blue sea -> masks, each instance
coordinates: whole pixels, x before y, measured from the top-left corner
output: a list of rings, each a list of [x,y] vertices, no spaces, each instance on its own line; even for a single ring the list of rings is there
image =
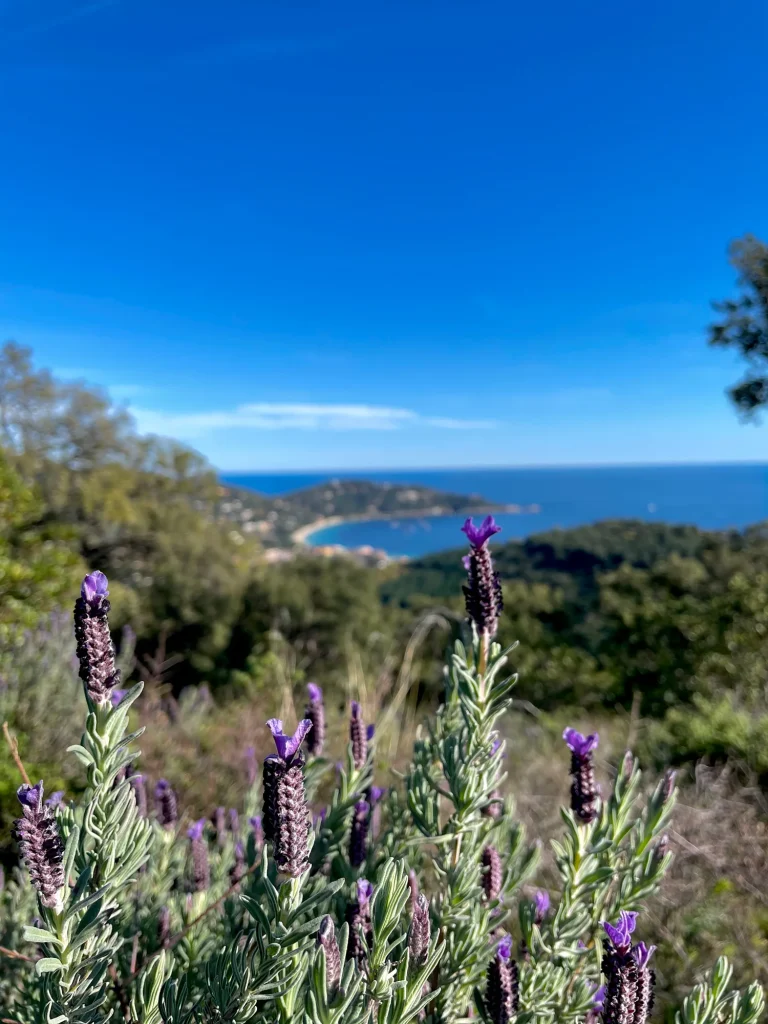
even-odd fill
[[[501,514],[497,517],[506,538],[520,538],[557,527],[571,527],[617,517],[690,524],[709,529],[741,528],[768,518],[768,464],[733,464],[729,465],[702,465],[578,468],[418,470],[301,474],[227,474],[221,479],[274,496],[332,479],[355,478],[402,484],[419,484],[454,493],[477,495],[493,503],[540,506],[535,514]],[[414,557],[463,544],[461,516],[362,521],[344,524],[315,532],[310,539],[311,544],[338,544],[348,547],[372,546],[393,555]]]

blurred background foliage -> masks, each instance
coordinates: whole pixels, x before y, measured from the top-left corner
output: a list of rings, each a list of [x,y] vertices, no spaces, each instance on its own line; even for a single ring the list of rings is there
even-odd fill
[[[115,634],[125,677],[142,677],[148,688],[135,717],[148,726],[141,767],[151,778],[171,777],[191,817],[230,802],[245,786],[243,753],[250,743],[267,753],[264,720],[275,713],[289,719],[302,710],[305,683],[313,679],[325,687],[333,745],[343,746],[347,701],[355,695],[378,724],[380,772],[402,765],[424,708],[440,698],[445,648],[463,628],[461,548],[381,569],[297,550],[289,561],[269,562],[256,537],[217,517],[218,483],[214,471],[197,453],[172,441],[137,436],[128,414],[85,383],[61,382],[33,366],[30,351],[8,343],[0,354],[0,721],[9,721],[31,773],[46,780],[46,789],[76,791],[83,783],[65,748],[77,740],[81,717],[70,609],[85,569],[101,568],[110,578]],[[768,981],[768,898],[763,886],[768,857],[764,803],[768,772],[768,527],[759,524],[743,532],[709,533],[693,527],[624,521],[603,523],[494,545],[506,599],[499,640],[521,642],[513,657],[521,678],[509,740],[509,773],[521,814],[545,837],[567,792],[567,775],[560,734],[565,723],[600,729],[606,775],[630,744],[653,772],[670,763],[683,767],[683,795],[672,841],[677,857],[672,879],[653,909],[671,973],[663,985],[676,992],[688,985],[698,967],[729,945],[740,948],[745,969]],[[0,855],[12,860],[9,832],[18,777],[9,756],[0,757]]]

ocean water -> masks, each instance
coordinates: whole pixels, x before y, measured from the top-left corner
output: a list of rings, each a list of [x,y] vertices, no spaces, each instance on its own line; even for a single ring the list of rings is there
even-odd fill
[[[540,506],[536,514],[501,514],[496,517],[507,538],[522,538],[551,528],[583,525],[610,518],[627,518],[690,524],[709,529],[741,528],[768,518],[768,464],[518,469],[474,469],[303,474],[228,474],[223,479],[273,496],[335,478],[360,478],[386,482],[423,485],[456,493],[479,495],[493,503]],[[338,544],[348,547],[371,546],[397,556],[414,557],[463,544],[461,516],[365,521],[343,524],[318,531],[309,538],[312,544]]]

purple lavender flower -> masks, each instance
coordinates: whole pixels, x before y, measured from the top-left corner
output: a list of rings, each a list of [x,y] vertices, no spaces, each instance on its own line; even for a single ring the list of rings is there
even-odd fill
[[[635,927],[637,913],[622,911],[616,926],[604,921],[604,927],[609,940],[603,959],[602,969],[607,981],[604,992],[602,1012],[604,1024],[645,1024],[653,1005],[654,972],[647,965],[655,947],[647,947],[642,941],[632,948],[631,937]]]
[[[121,702],[125,696],[128,691],[127,689],[116,688],[111,691],[110,698],[113,707],[117,707]]]
[[[571,752],[571,762],[570,773],[572,777],[571,792],[571,808],[578,820],[586,825],[592,822],[598,817],[600,801],[600,789],[595,779],[593,760],[593,754],[598,745],[599,737],[597,733],[585,736],[569,726],[562,734]]]
[[[428,955],[431,935],[431,928],[429,910],[429,901],[423,893],[419,893],[411,907],[411,919],[408,942],[411,965],[417,969],[423,967]]]
[[[21,856],[27,866],[33,886],[37,890],[41,905],[59,912],[64,908],[61,891],[65,883],[63,867],[63,846],[56,822],[50,809],[43,804],[44,787],[42,781],[35,785],[22,785],[16,793],[22,808],[22,816],[14,822],[13,833],[19,847]]]
[[[254,786],[258,778],[258,760],[257,762],[255,747],[249,746],[245,750],[246,772],[247,781],[249,788]]]
[[[489,515],[483,521],[480,526],[476,528],[471,517],[467,518],[462,528],[470,544],[473,548],[478,549],[486,545],[489,539],[495,534],[501,531],[501,527],[495,523],[493,516]]]
[[[210,871],[207,844],[203,837],[206,819],[202,818],[195,822],[187,831],[187,835],[190,840],[192,871],[192,887],[194,892],[204,892],[210,887]]]
[[[636,926],[637,912],[627,911],[621,911],[618,922],[614,925],[608,922],[603,923],[604,930],[617,950],[623,954],[629,952],[631,945],[631,937]]]
[[[360,703],[352,700],[351,704],[350,727],[350,738],[353,764],[356,770],[362,769],[366,763],[368,755],[367,731],[362,716]]]
[[[483,890],[487,903],[497,900],[501,892],[503,881],[503,869],[500,855],[494,846],[488,845],[483,849],[481,857]]]
[[[240,824],[238,811],[234,808],[231,808],[228,813],[228,820],[229,830],[234,836],[238,836],[240,829]]]
[[[534,920],[537,925],[542,924],[550,908],[550,898],[548,892],[544,890],[538,890],[535,895],[534,900]]]
[[[132,765],[128,765],[126,769],[126,776],[129,780],[133,789],[138,813],[140,817],[146,818],[148,815],[148,805],[146,788],[144,775],[135,772]]]
[[[368,724],[366,728],[366,738],[369,743],[374,740],[375,734],[375,724]]]
[[[165,829],[171,829],[176,825],[178,818],[178,807],[175,793],[168,781],[164,779],[160,779],[155,786],[155,796],[157,816],[160,823]]]
[[[592,997],[592,1004],[585,1018],[585,1024],[598,1024],[598,1019],[603,1010],[606,988],[604,985],[597,988],[593,982],[586,983],[595,990]]]
[[[474,623],[478,633],[486,643],[495,636],[498,626],[499,615],[503,609],[503,598],[500,580],[494,569],[491,556],[487,543],[491,536],[502,529],[495,524],[492,516],[488,516],[480,527],[475,527],[471,518],[467,519],[462,530],[466,534],[471,546],[469,554],[465,556],[464,563],[467,573],[467,584],[463,587],[467,616]]]
[[[346,910],[346,920],[349,927],[349,935],[347,947],[347,959],[354,959],[360,968],[364,964],[367,952],[372,939],[370,905],[373,889],[372,884],[364,879],[358,879],[356,886],[357,899],[348,903]]]
[[[307,749],[311,756],[320,756],[323,750],[326,730],[324,701],[321,688],[316,683],[309,683],[307,687],[308,695],[308,701],[305,711],[305,719],[311,722],[312,727],[307,738]]]
[[[332,1000],[338,992],[341,979],[341,962],[339,946],[336,937],[334,924],[330,916],[326,915],[322,920],[317,935],[317,945],[323,948],[325,956],[326,978],[326,988],[328,996]]]
[[[275,860],[279,871],[297,879],[308,867],[310,817],[306,801],[304,773],[304,760],[300,749],[302,741],[311,727],[311,721],[302,720],[292,738],[284,735],[281,720],[272,719],[267,723],[274,737],[278,753],[265,758],[263,765],[263,823],[265,837],[273,843]]]
[[[266,723],[274,739],[278,756],[286,765],[290,765],[300,750],[302,742],[312,728],[312,722],[308,719],[303,719],[298,725],[293,735],[289,736],[284,733],[282,719],[271,719]]]
[[[50,797],[45,800],[45,805],[51,809],[55,809],[63,804],[64,804],[64,791],[55,791]]]
[[[350,834],[349,847],[349,859],[351,866],[355,868],[359,867],[365,862],[367,855],[367,844],[370,819],[370,806],[366,801],[362,800],[355,805]]]
[[[119,684],[119,672],[115,663],[115,655],[108,624],[109,603],[107,579],[103,573],[97,571],[86,576],[81,587],[81,595],[75,603],[74,616],[80,677],[83,682],[87,698],[93,704],[103,706],[109,704],[112,691]]]
[[[485,1002],[489,1018],[494,1024],[508,1024],[516,1016],[519,1005],[519,978],[517,965],[511,957],[512,943],[510,936],[504,936],[498,946],[494,957],[488,965]]]
[[[668,769],[664,775],[661,786],[661,791],[663,802],[667,803],[673,795],[675,785],[676,771],[672,769]]]

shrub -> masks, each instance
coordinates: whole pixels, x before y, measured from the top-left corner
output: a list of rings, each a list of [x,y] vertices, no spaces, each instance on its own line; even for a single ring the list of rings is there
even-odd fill
[[[80,801],[45,803],[42,783],[22,785],[16,836],[32,882],[17,874],[1,895],[7,969],[0,976],[4,1018],[18,1024],[97,1024],[119,1017],[144,1024],[305,1021],[320,1024],[458,1022],[476,1016],[489,1024],[594,1021],[644,1024],[653,1005],[653,947],[635,936],[652,937],[642,906],[660,885],[672,859],[664,836],[675,802],[674,774],[668,772],[646,796],[641,791],[639,765],[627,752],[605,797],[595,777],[594,754],[599,737],[565,729],[571,776],[571,806],[562,810],[563,835],[552,844],[559,879],[557,899],[524,888],[536,872],[539,850],[526,836],[501,788],[505,778],[501,722],[511,705],[516,676],[504,674],[510,654],[494,641],[502,596],[487,544],[496,529],[490,516],[479,529],[468,521],[466,605],[471,625],[471,643],[456,642],[445,672],[444,698],[436,714],[417,736],[406,777],[385,792],[374,784],[375,731],[353,701],[345,759],[333,768],[321,741],[322,693],[311,687],[306,716],[293,731],[270,719],[276,752],[263,760],[261,782],[251,762],[248,795],[238,812],[221,808],[209,819],[181,823],[173,788],[163,779],[150,795],[136,765],[129,715],[143,685],[121,690],[109,632],[107,579],[97,572],[86,577],[75,613],[79,666],[88,710],[82,740],[70,749],[87,771],[87,787]],[[763,1014],[763,995],[758,984],[733,992],[730,965],[722,958],[677,1012],[680,1024],[751,1024]],[[335,772],[330,801],[312,818],[318,788]]]

